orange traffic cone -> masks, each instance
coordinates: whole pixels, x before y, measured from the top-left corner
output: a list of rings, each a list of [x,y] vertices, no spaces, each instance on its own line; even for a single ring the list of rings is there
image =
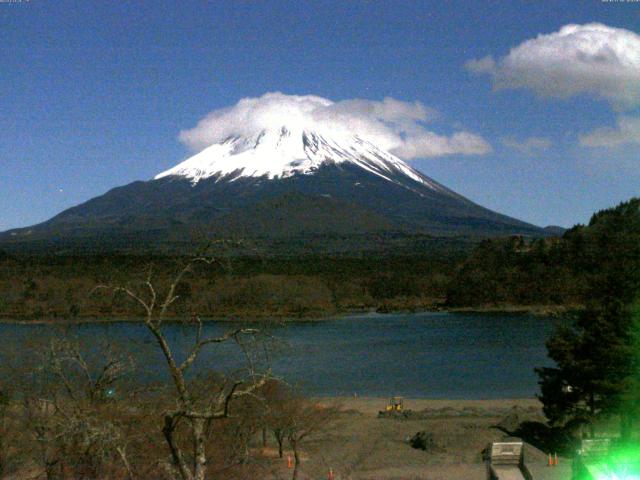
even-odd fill
[[[554,453],[554,464],[555,466],[559,465],[559,460],[557,454],[558,453]]]
[[[289,469],[293,468],[293,460],[291,456],[288,456],[287,459],[287,468]]]
[[[548,466],[553,466],[554,464],[554,463],[551,453],[549,453],[548,456]]]
[[[328,476],[328,480],[334,480],[334,476],[332,468],[330,468],[329,471]]]

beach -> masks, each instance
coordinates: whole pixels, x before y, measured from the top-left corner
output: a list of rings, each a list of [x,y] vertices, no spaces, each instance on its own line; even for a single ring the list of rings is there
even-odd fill
[[[327,478],[330,468],[335,479],[382,480],[426,479],[431,480],[485,480],[486,472],[482,457],[482,450],[492,442],[504,439],[508,435],[493,426],[515,413],[520,419],[543,420],[541,406],[537,399],[450,400],[404,399],[404,409],[420,412],[425,418],[407,419],[377,418],[378,411],[383,410],[388,399],[378,398],[333,397],[317,399],[321,404],[339,406],[340,413],[328,429],[309,438],[304,444],[302,478]],[[434,442],[426,451],[412,448],[408,440],[419,431],[429,432]],[[287,478],[286,455],[273,478]],[[545,457],[537,451],[539,464],[545,462]]]

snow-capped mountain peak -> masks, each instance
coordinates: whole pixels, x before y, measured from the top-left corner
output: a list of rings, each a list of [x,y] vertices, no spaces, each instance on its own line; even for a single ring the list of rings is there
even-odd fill
[[[245,177],[286,178],[296,174],[310,175],[323,165],[331,163],[337,164],[348,162],[389,181],[397,184],[403,176],[434,190],[448,190],[412,168],[399,158],[379,148],[356,135],[339,135],[282,126],[274,129],[265,129],[251,136],[243,137],[235,136],[210,146],[172,168],[156,175],[155,179],[173,176],[189,179],[193,185],[205,179],[214,178],[218,181],[232,181]]]
[[[92,252],[96,245],[130,249],[132,239],[139,239],[141,252],[153,244],[164,249],[172,245],[191,244],[194,230],[205,232],[213,238],[258,238],[271,248],[290,238],[306,252],[327,245],[330,252],[366,251],[382,242],[384,251],[393,251],[406,233],[413,241],[414,235],[499,235],[514,234],[548,235],[542,229],[481,207],[410,167],[404,162],[361,136],[311,125],[289,128],[279,121],[275,129],[265,128],[250,134],[230,136],[146,182],[137,181],[111,190],[103,195],[64,211],[44,223],[24,229],[0,233],[0,245],[44,241],[56,245],[86,245]],[[314,239],[309,244],[303,239]]]

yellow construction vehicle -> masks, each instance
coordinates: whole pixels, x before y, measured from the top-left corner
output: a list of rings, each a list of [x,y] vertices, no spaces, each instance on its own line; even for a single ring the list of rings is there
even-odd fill
[[[390,398],[388,403],[386,407],[386,412],[402,412],[403,410],[403,398],[398,396],[395,396]]]

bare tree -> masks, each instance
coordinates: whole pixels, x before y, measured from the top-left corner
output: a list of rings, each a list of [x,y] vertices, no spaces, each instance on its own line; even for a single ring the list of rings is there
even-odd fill
[[[284,454],[284,443],[287,439],[288,431],[291,421],[292,407],[294,399],[293,393],[290,387],[285,383],[275,380],[269,380],[259,392],[264,400],[265,412],[264,411],[263,425],[265,430],[270,430],[278,446],[278,452],[279,458],[283,458]],[[266,443],[263,437],[263,446]]]
[[[301,467],[300,447],[309,436],[325,428],[334,416],[337,411],[333,408],[324,406],[300,399],[293,406],[290,426],[288,430],[287,438],[294,454],[294,469],[292,479],[297,480]]]
[[[273,434],[278,446],[279,457],[283,458],[283,448],[285,440],[290,444],[294,457],[293,480],[297,479],[301,469],[301,446],[308,437],[326,428],[337,413],[337,407],[323,405],[309,401],[298,394],[287,384],[277,381],[270,381],[261,392],[265,399],[267,413],[265,423]]]
[[[52,338],[42,352],[42,358],[32,377],[32,384],[23,390],[23,409],[27,428],[32,434],[37,446],[37,457],[42,465],[47,479],[64,478],[69,475],[75,478],[96,478],[107,473],[117,462],[126,472],[125,477],[133,480],[134,476],[127,454],[127,437],[118,421],[121,416],[120,406],[108,400],[114,388],[133,369],[132,360],[128,357],[117,354],[106,349],[102,349],[96,359],[89,359],[80,342],[67,338]]]
[[[182,480],[204,480],[207,470],[207,437],[213,421],[230,417],[230,403],[237,398],[250,395],[263,385],[269,375],[269,370],[260,372],[246,345],[259,334],[255,328],[236,328],[220,336],[203,337],[203,324],[199,316],[193,315],[188,322],[196,330],[193,342],[183,361],[178,361],[175,353],[168,341],[163,329],[171,307],[181,297],[176,293],[186,276],[193,273],[197,264],[211,265],[218,260],[206,254],[206,248],[203,254],[189,259],[172,279],[163,294],[154,284],[153,272],[150,267],[146,279],[139,283],[122,286],[100,286],[96,288],[107,288],[116,293],[122,293],[137,303],[144,311],[144,324],[152,335],[163,356],[165,364],[173,384],[175,407],[166,410],[163,415],[163,434],[169,449],[173,464]],[[233,340],[246,355],[247,373],[242,380],[225,379],[217,385],[209,385],[205,391],[195,383],[187,381],[187,373],[203,350],[208,347]],[[178,430],[182,425],[186,426],[192,442],[182,441]],[[190,449],[185,448],[185,443],[191,443]]]

